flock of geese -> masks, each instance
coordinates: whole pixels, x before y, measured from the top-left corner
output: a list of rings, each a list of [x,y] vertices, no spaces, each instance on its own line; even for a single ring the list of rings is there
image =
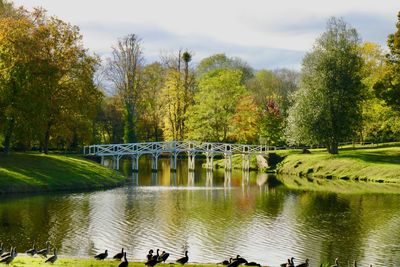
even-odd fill
[[[26,254],[32,256],[38,255],[44,258],[46,258],[45,263],[54,263],[57,259],[57,251],[54,247],[52,256],[48,258],[47,257],[50,252],[50,242],[46,241],[46,248],[37,250],[34,243],[32,248],[26,251]],[[149,267],[154,267],[156,264],[163,263],[169,258],[170,254],[164,251],[160,254],[160,249],[156,249],[156,254],[153,255],[154,251],[151,248],[146,256],[147,260],[144,264]],[[238,254],[236,258],[232,258],[223,261],[217,264],[224,265],[228,267],[237,267],[240,265],[261,267],[261,264],[254,262],[249,262]],[[0,263],[10,264],[18,254],[15,247],[11,247],[9,252],[4,251],[3,242],[0,245]],[[121,251],[113,256],[114,260],[122,261],[117,267],[127,267],[129,263],[127,259],[127,255],[123,248]],[[280,264],[280,267],[309,267],[309,259],[307,258],[304,262],[297,265],[294,262],[294,257],[287,259],[287,262]],[[187,250],[185,256],[176,260],[176,263],[183,265],[189,261],[188,252]],[[108,251],[106,248],[105,252],[95,255],[94,258],[98,260],[105,260],[108,256]],[[340,267],[339,258],[335,258],[335,263],[329,267]],[[355,260],[352,267],[357,267],[357,263]],[[323,267],[322,263],[319,267]]]

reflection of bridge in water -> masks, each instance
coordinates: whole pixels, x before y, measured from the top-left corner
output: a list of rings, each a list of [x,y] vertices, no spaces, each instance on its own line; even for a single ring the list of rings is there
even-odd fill
[[[275,147],[263,145],[249,145],[239,144],[219,143],[188,141],[172,141],[170,142],[154,142],[136,143],[118,144],[96,145],[86,146],[84,149],[84,155],[92,155],[101,157],[102,164],[104,164],[104,159],[109,156],[112,160],[112,169],[120,170],[120,159],[124,157],[131,157],[132,161],[132,170],[137,173],[139,166],[139,158],[143,155],[151,155],[152,161],[152,171],[155,172],[158,170],[158,158],[162,155],[166,155],[170,156],[170,170],[175,173],[177,166],[177,159],[179,154],[186,154],[188,158],[188,167],[189,171],[194,171],[195,167],[195,161],[196,155],[204,155],[206,159],[206,170],[213,170],[213,159],[215,155],[224,155],[224,167],[226,171],[232,171],[232,156],[238,154],[242,156],[242,170],[248,171],[250,167],[250,155],[267,155],[271,150],[275,150]]]

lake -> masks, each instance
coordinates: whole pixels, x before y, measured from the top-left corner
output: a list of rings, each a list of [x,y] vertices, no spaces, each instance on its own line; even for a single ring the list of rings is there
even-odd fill
[[[171,254],[169,261],[183,256],[185,250],[189,251],[190,262],[216,263],[238,254],[250,261],[255,261],[265,265],[276,266],[293,256],[297,265],[309,257],[311,266],[319,266],[319,262],[334,262],[334,257],[339,257],[343,267],[355,259],[363,266],[400,266],[400,194],[345,194],[289,189],[274,176],[263,173],[234,171],[225,174],[223,169],[207,172],[201,168],[201,163],[196,161],[196,171],[188,173],[186,161],[180,161],[176,174],[169,172],[169,160],[160,159],[158,174],[150,173],[150,162],[144,158],[140,162],[139,174],[129,173],[130,162],[123,163],[123,170],[132,181],[124,187],[96,192],[51,194],[30,196],[4,197],[0,198],[0,239],[6,246],[15,245],[20,252],[31,247],[34,241],[41,249],[48,240],[58,248],[61,254],[88,257],[108,249],[112,255],[125,247],[129,258],[143,261],[149,249],[159,248]]]

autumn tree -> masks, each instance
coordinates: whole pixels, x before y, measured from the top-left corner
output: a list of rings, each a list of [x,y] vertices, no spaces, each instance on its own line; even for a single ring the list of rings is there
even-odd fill
[[[113,85],[117,92],[121,97],[123,101],[125,110],[124,115],[124,141],[128,143],[135,142],[137,138],[136,128],[137,116],[137,107],[141,90],[141,74],[143,66],[143,58],[141,45],[141,41],[136,34],[130,34],[117,41],[117,46],[112,48],[112,56],[108,59],[106,75]]]
[[[294,143],[319,144],[324,144],[330,154],[337,154],[339,142],[344,141],[354,136],[361,122],[361,104],[363,88],[361,71],[363,62],[360,54],[359,47],[360,40],[356,30],[350,27],[341,19],[332,18],[328,21],[327,29],[316,42],[312,51],[306,54],[303,62],[300,88],[296,95],[294,106],[289,110],[288,127],[288,136]]]
[[[242,74],[241,70],[229,69],[217,69],[207,73],[199,80],[198,91],[194,97],[195,103],[190,109],[188,114],[189,118],[188,123],[189,131],[188,135],[189,139],[205,141],[215,141],[224,142],[229,141],[229,137],[233,135],[233,131],[232,122],[240,97],[246,93],[245,87],[241,84]]]
[[[192,59],[192,55],[187,51],[183,52],[179,51],[177,57],[171,56],[167,58],[164,58],[164,64],[166,71],[165,82],[160,95],[163,107],[163,132],[165,140],[184,140],[187,133],[186,121],[187,119],[187,110],[192,105],[193,101],[194,88],[195,84],[194,76],[193,72],[190,68],[190,63]]]
[[[375,83],[374,88],[376,93],[378,97],[384,100],[387,104],[395,109],[395,110],[400,111],[400,11],[397,17],[398,19],[396,25],[396,32],[388,36],[387,44],[389,49],[389,52],[386,57],[387,70],[386,70],[384,75]]]

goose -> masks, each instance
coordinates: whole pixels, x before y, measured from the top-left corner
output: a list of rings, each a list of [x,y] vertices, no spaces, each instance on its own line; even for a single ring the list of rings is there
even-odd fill
[[[188,262],[189,258],[188,255],[188,251],[186,251],[185,254],[185,256],[177,260],[176,262],[181,264],[183,265]]]
[[[302,263],[296,266],[297,267],[308,267],[309,265],[309,259],[307,258],[304,263]]]
[[[164,250],[162,253],[158,258],[158,262],[162,262],[166,263],[165,262],[169,256],[169,253],[166,253]]]
[[[118,267],[127,267],[129,263],[128,262],[126,255],[126,252],[124,252],[124,261],[119,264]]]
[[[50,263],[54,264],[54,263],[57,259],[57,251],[54,247],[54,255],[49,258],[44,262],[46,263]]]
[[[42,249],[38,251],[37,250],[37,254],[45,258],[47,258],[47,255],[50,251],[50,242],[48,241],[46,242],[47,248]]]
[[[104,253],[100,253],[100,254],[94,256],[94,258],[100,260],[105,260],[103,259],[107,258],[108,254],[108,250],[106,249]]]
[[[228,260],[224,260],[223,262],[217,264],[228,265],[232,262],[232,258],[230,258],[228,262]]]
[[[34,247],[26,251],[26,255],[27,254],[31,256],[34,256],[37,252],[36,247],[34,242],[33,246]]]
[[[250,266],[256,266],[261,267],[261,264],[259,264],[255,262],[248,262],[243,265]]]
[[[10,249],[11,250],[7,252],[3,252],[0,257],[3,258],[10,256],[13,248],[11,245]]]
[[[338,256],[335,260],[335,264],[330,266],[331,267],[340,267],[339,263],[339,259]]]
[[[16,256],[16,252],[14,252],[14,248],[11,248],[10,255],[5,257],[0,260],[0,263],[6,263],[7,265],[11,263]]]
[[[243,262],[239,260],[235,260],[235,258],[231,263],[226,266],[229,267],[236,267],[243,263]]]
[[[288,258],[287,263],[283,263],[279,266],[284,267],[295,267],[294,260],[296,258],[292,257],[290,258]]]
[[[237,255],[236,258],[233,259],[234,262],[237,261],[239,262],[239,264],[247,263],[247,260],[246,260],[242,257],[239,255]]]
[[[121,252],[116,254],[116,255],[113,256],[113,259],[122,260],[122,259],[124,256],[124,249],[122,248]]]
[[[147,266],[153,267],[154,266],[158,263],[158,259],[153,257],[144,264]]]
[[[157,254],[152,256],[152,260],[153,259],[157,261],[159,256],[159,249],[157,249]]]
[[[150,248],[148,255],[147,254],[147,259],[148,261],[152,259],[153,255],[152,255],[154,251],[151,249]]]

